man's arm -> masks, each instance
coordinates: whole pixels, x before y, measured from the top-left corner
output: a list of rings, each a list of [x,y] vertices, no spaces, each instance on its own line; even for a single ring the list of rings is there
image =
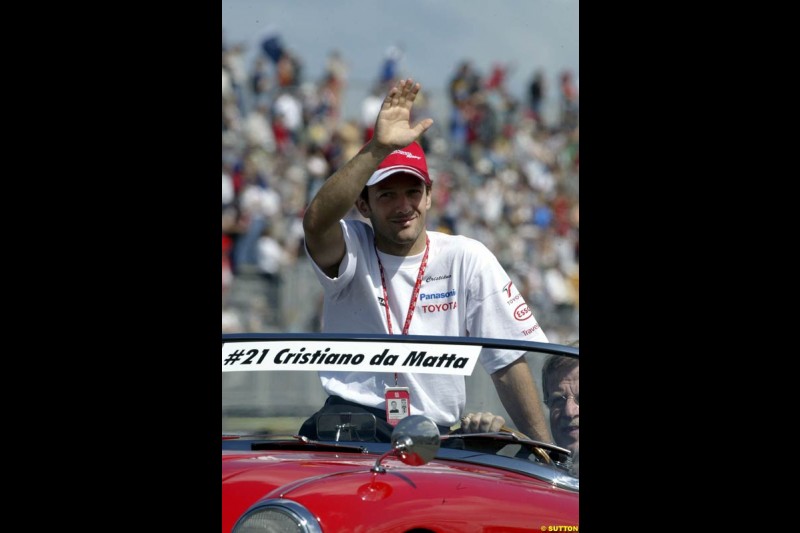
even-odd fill
[[[416,139],[434,123],[430,118],[421,121],[413,128],[409,123],[412,105],[421,86],[410,79],[399,81],[387,94],[377,118],[373,138],[349,161],[326,180],[307,208],[303,221],[306,245],[313,260],[330,277],[335,276],[345,252],[344,238],[339,223],[356,201],[369,178],[384,158],[394,150],[405,147]]]
[[[553,442],[549,427],[543,411],[541,397],[531,374],[526,358],[522,356],[511,364],[490,375],[493,381],[499,397],[504,407],[514,422],[518,430],[533,439],[548,443]]]
[[[339,222],[353,205],[367,181],[378,165],[391,151],[375,145],[371,140],[357,154],[325,181],[323,185],[309,205],[304,215],[303,224],[306,247],[315,263],[331,278],[337,275],[339,265],[345,253],[344,237]]]

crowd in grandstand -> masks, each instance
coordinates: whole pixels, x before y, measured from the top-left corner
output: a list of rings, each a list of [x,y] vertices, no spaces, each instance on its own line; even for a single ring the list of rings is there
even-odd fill
[[[370,136],[377,110],[386,92],[401,74],[396,55],[389,52],[367,87],[349,87],[346,63],[337,50],[331,49],[323,75],[313,78],[303,70],[303,59],[283,45],[279,36],[262,41],[253,62],[246,64],[245,45],[222,42],[222,308],[223,332],[242,332],[276,330],[315,331],[317,315],[299,324],[287,320],[294,302],[282,289],[289,278],[308,271],[308,283],[316,285],[310,270],[300,268],[307,259],[303,250],[302,216],[304,208],[327,177],[357,152]],[[469,59],[455,63],[446,91],[448,119],[436,123],[420,140],[426,152],[433,184],[434,208],[429,215],[429,229],[472,237],[484,243],[500,259],[552,342],[569,342],[578,338],[579,156],[578,95],[576,81],[569,70],[553,73],[532,69],[526,95],[512,95],[506,85],[508,73],[500,64],[484,75]],[[348,90],[364,92],[357,118],[343,116],[343,102]],[[416,120],[430,116],[426,103],[425,80],[419,80],[424,88],[413,109]],[[557,118],[546,121],[542,103],[551,93],[558,99]]]

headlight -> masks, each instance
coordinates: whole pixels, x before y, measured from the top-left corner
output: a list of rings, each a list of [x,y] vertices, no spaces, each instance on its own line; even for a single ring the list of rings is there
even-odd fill
[[[284,499],[272,499],[260,503],[255,507],[247,511],[237,522],[232,533],[284,533],[288,532],[307,533],[323,533],[315,517],[303,506],[293,501]]]

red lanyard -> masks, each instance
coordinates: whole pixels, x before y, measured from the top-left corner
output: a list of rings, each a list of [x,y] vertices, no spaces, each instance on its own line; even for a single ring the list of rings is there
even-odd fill
[[[417,277],[412,294],[404,326],[402,332],[403,335],[407,335],[409,330],[411,320],[415,310],[416,304],[427,263],[429,248],[429,238],[426,234],[426,247],[419,269]],[[393,334],[389,308],[389,302],[387,289],[387,285],[385,279],[385,272],[378,254],[377,246],[375,246],[376,255],[380,271],[388,330],[388,334]],[[398,376],[395,372],[395,384],[397,384]]]

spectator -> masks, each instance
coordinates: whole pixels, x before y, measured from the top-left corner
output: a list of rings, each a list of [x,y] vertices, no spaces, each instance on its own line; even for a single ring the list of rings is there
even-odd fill
[[[534,119],[537,123],[542,124],[542,105],[545,99],[546,93],[546,87],[544,73],[541,69],[536,71],[529,87],[529,105]]]

